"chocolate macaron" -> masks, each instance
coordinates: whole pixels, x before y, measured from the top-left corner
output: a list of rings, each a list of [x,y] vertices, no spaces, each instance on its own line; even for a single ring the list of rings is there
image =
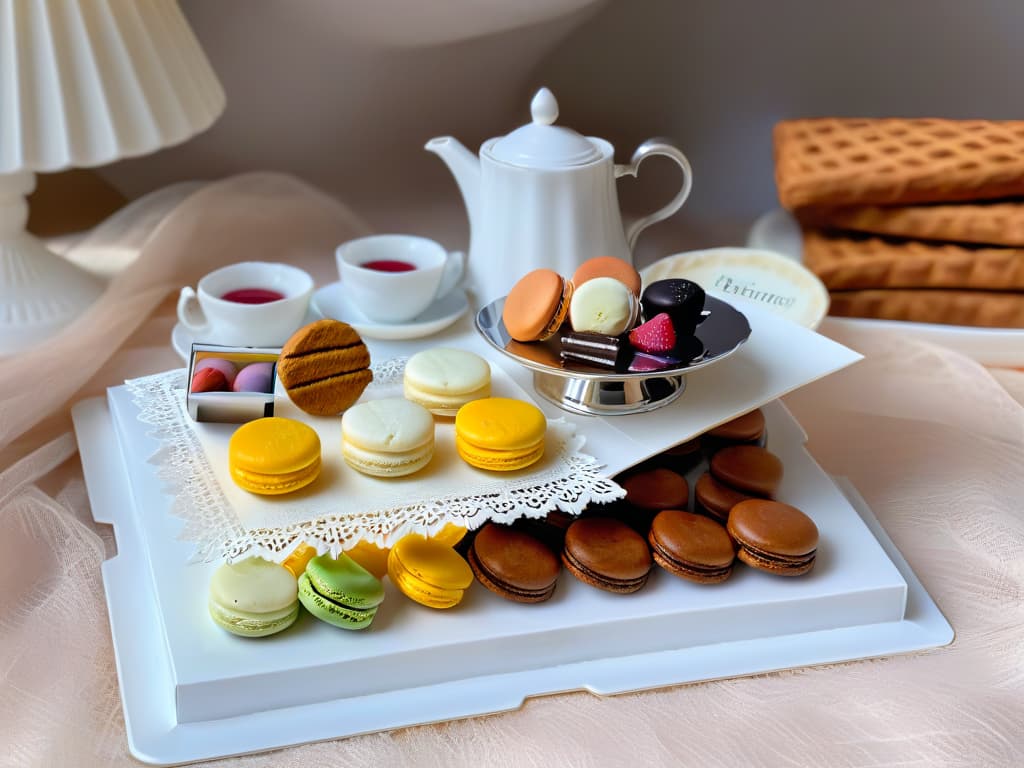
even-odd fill
[[[759,408],[739,416],[704,433],[705,451],[710,455],[727,446],[742,444],[763,446],[765,434],[765,418],[763,413]]]
[[[610,518],[593,517],[577,520],[567,529],[562,557],[562,561],[568,571],[585,583],[606,591],[622,594],[636,592],[646,584],[652,565],[650,549],[645,539],[626,524]]]
[[[749,566],[777,575],[794,576],[805,574],[813,568],[820,534],[813,520],[796,507],[776,501],[760,499],[752,499],[737,504],[730,512],[727,528],[729,533],[739,546],[737,557]]]
[[[357,401],[373,377],[369,369],[370,354],[358,333],[347,323],[331,319],[322,319],[309,324],[296,331],[285,344],[277,364],[277,374],[293,403],[307,413],[319,416],[336,416]]]
[[[560,569],[559,559],[544,543],[522,531],[503,525],[488,523],[478,531],[468,552],[468,561],[477,580],[489,590],[506,599],[523,603],[536,603],[549,599],[554,592]]]
[[[629,505],[642,509],[660,511],[666,509],[686,509],[689,496],[689,489],[685,477],[669,469],[659,467],[633,473],[619,482],[626,492],[625,500]]]
[[[562,325],[568,313],[573,290],[573,284],[551,269],[537,269],[528,273],[515,283],[506,297],[502,313],[502,321],[511,339],[522,342],[544,341],[554,335]]]
[[[734,544],[725,528],[720,524],[706,517],[680,510],[664,510],[654,518],[648,537],[654,560],[657,564],[674,575],[699,583],[710,584],[722,582],[732,574],[735,553]]]
[[[725,524],[732,507],[741,502],[753,497],[716,480],[708,471],[696,480],[694,488],[694,511]]]
[[[681,474],[685,473],[700,463],[702,456],[702,443],[701,438],[697,437],[669,448],[644,462],[644,466],[657,467],[663,467]]]
[[[656,514],[665,509],[686,509],[689,497],[689,488],[686,478],[674,471],[667,468],[644,464],[641,468],[635,469],[627,475],[620,476],[616,480],[626,493],[623,499],[607,507],[607,511],[598,512],[598,515],[612,517],[624,522],[645,537]]]
[[[728,446],[714,454],[710,462],[710,471],[714,478],[736,489],[754,496],[765,497],[773,496],[783,478],[783,464],[779,458],[764,448],[747,445]]]

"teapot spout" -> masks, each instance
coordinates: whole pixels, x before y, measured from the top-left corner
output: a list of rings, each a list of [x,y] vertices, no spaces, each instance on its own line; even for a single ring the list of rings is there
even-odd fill
[[[478,211],[481,205],[480,197],[481,173],[479,159],[454,138],[450,136],[432,138],[425,144],[425,149],[439,156],[445,163],[455,178],[467,210],[471,232],[475,227],[479,216]]]

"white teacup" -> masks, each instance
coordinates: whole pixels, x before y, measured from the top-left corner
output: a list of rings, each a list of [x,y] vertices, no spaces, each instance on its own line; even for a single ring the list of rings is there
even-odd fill
[[[458,252],[448,253],[439,243],[422,237],[398,234],[384,234],[360,238],[341,244],[336,250],[337,266],[348,298],[368,319],[381,323],[401,323],[409,321],[421,314],[435,301],[446,295],[460,283],[464,270],[464,255]]]
[[[286,264],[266,262],[241,262],[218,269],[200,279],[195,290],[187,286],[181,290],[177,307],[178,318],[197,340],[232,346],[280,347],[302,324],[306,317],[314,283],[310,275],[301,269]]]

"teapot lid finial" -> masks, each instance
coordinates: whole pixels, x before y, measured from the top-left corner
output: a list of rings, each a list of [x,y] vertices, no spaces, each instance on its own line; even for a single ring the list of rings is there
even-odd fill
[[[532,121],[504,136],[486,143],[485,148],[493,158],[502,162],[522,167],[552,169],[588,164],[602,158],[602,153],[592,141],[567,127],[553,125],[559,114],[558,104],[552,92],[543,86],[534,96],[530,104]]]
[[[542,87],[535,95],[531,102],[531,113],[534,123],[545,125],[552,125],[558,117],[558,104],[552,92],[547,87]]]

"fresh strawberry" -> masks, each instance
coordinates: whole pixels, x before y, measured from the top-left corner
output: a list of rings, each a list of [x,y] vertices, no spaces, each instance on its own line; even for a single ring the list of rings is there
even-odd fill
[[[668,352],[674,348],[677,340],[675,331],[669,315],[665,313],[659,313],[649,320],[633,329],[629,334],[629,340],[633,347],[644,352],[653,353]]]

